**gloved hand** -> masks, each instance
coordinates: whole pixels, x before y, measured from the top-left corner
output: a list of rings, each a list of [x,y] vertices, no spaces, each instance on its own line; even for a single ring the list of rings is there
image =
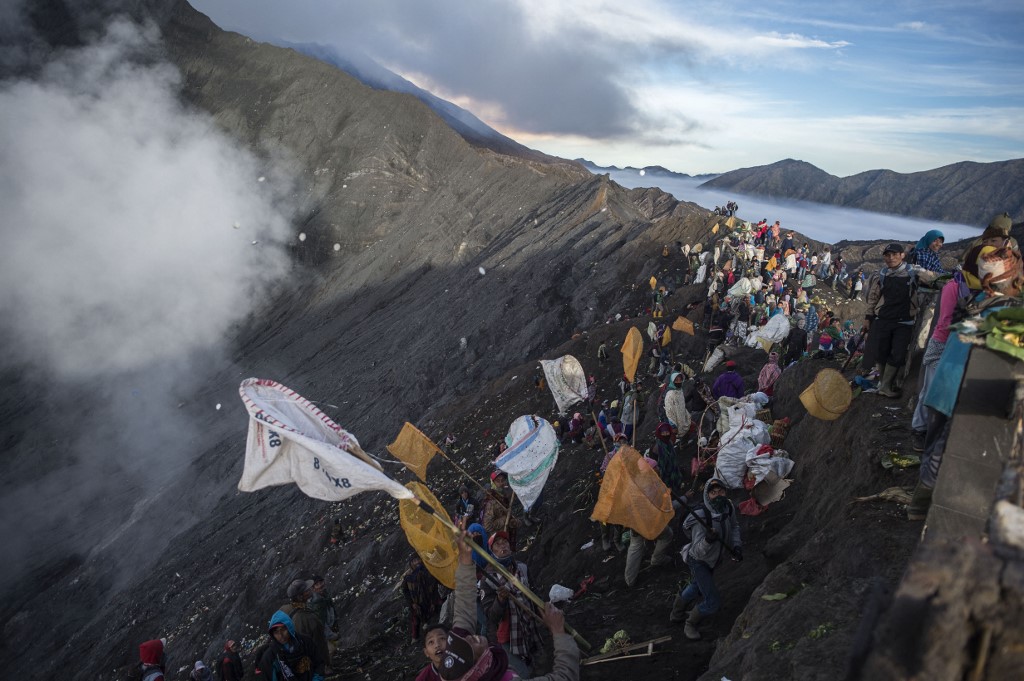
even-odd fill
[[[733,549],[732,556],[734,561],[739,562],[743,560],[742,550],[739,546]]]
[[[712,543],[719,540],[719,535],[713,530],[708,530],[705,534],[705,542]]]

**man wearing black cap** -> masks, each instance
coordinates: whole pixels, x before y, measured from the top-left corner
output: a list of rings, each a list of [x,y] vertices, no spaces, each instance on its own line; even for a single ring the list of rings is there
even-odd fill
[[[863,364],[866,370],[874,364],[881,375],[878,393],[886,397],[898,397],[899,393],[893,383],[898,372],[905,362],[912,335],[918,307],[917,289],[919,282],[929,283],[937,279],[937,274],[905,262],[905,249],[900,243],[890,243],[883,251],[885,266],[879,273],[872,277],[867,298],[868,309],[866,313],[864,326],[869,332]]]
[[[317,648],[318,658],[329,664],[330,654],[325,632],[324,624],[308,606],[308,601],[312,597],[314,580],[295,579],[288,587],[287,595],[291,602],[279,608],[282,612],[289,616],[297,633],[309,637]]]

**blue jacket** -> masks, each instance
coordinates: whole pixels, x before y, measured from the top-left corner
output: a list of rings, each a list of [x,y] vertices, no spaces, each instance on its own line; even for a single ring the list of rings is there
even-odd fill
[[[270,634],[270,643],[260,660],[258,666],[266,681],[284,681],[289,678],[284,670],[285,667],[291,672],[293,681],[323,681],[323,673],[327,660],[323,660],[315,643],[307,636],[296,633],[294,625],[290,617],[279,609],[269,620],[268,630],[279,624],[285,625],[291,636],[291,642],[282,645]]]

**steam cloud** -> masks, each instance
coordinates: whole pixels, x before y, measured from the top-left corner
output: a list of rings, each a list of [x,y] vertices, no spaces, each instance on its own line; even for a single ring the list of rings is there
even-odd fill
[[[153,493],[184,471],[198,452],[181,434],[190,430],[177,406],[180,396],[196,389],[203,374],[219,362],[227,330],[251,312],[255,302],[289,267],[282,244],[289,232],[287,212],[273,182],[262,182],[269,169],[218,131],[210,118],[187,109],[178,99],[179,73],[157,58],[158,31],[122,20],[110,23],[104,36],[88,46],[64,52],[44,66],[35,79],[0,82],[0,203],[4,208],[0,254],[0,312],[5,320],[1,369],[49,388],[32,398],[58,407],[78,406],[48,423],[29,423],[3,459],[1,514],[20,523],[4,522],[0,542],[7,550],[0,587],[7,587],[28,568],[54,558],[56,551],[82,551],[107,544],[149,513]],[[186,512],[175,518],[164,505],[159,535],[164,542],[194,519]],[[138,548],[156,558],[160,546]],[[46,431],[46,438],[31,434],[36,425]]]

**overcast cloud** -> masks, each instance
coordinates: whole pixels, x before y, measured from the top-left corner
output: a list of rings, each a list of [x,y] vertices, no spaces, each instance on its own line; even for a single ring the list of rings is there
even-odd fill
[[[1024,7],[1018,2],[911,2],[820,3],[768,0],[753,5],[735,0],[638,0],[628,3],[599,0],[509,0],[486,2],[395,0],[369,3],[346,0],[194,0],[194,4],[224,27],[264,39],[323,43],[341,52],[355,48],[417,84],[472,111],[491,126],[525,144],[562,157],[584,156],[603,165],[660,165],[688,173],[717,172],[798,157],[840,176],[882,166],[906,173],[962,160],[990,161],[1024,156],[1024,94],[1010,85],[1024,80],[1024,50],[1016,36],[1024,26]]]

